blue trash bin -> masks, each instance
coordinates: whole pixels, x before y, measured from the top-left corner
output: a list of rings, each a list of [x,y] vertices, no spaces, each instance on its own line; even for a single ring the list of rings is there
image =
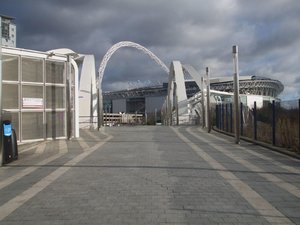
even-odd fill
[[[2,118],[3,118],[2,122],[3,136],[3,163],[5,164],[17,159],[18,158],[18,154],[17,141],[16,134],[14,130],[12,128],[11,118],[11,114],[9,112],[3,111],[2,114]]]

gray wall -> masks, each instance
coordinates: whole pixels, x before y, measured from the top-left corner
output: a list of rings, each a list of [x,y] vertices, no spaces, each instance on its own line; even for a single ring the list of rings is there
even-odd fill
[[[112,103],[112,111],[113,113],[126,112],[126,99],[115,99],[117,100],[113,100]]]
[[[155,112],[155,109],[157,109],[157,111],[160,111],[165,100],[166,96],[159,96],[155,97],[146,97],[145,100],[145,106],[147,113]]]

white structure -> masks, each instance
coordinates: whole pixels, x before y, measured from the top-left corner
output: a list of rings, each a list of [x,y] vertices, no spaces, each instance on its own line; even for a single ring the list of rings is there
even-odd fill
[[[25,49],[6,47],[2,47],[2,109],[10,112],[12,116],[12,123],[17,135],[19,141],[22,142],[62,138],[79,137],[78,90],[78,66],[74,59],[75,55],[73,52],[66,55],[55,52],[42,52]]]
[[[98,117],[97,108],[97,90],[95,66],[95,62],[94,55],[84,55],[83,57],[81,73],[80,77],[79,98],[79,116],[80,120],[79,122],[81,128],[96,128],[97,124],[97,115]]]
[[[165,113],[166,111],[166,123],[169,125],[173,125],[175,120],[177,125],[179,125],[180,124],[182,120],[182,116],[187,114],[187,98],[185,84],[183,69],[181,63],[178,61],[173,61],[171,64],[170,69],[168,87],[168,92]],[[175,117],[172,116],[175,111]]]
[[[16,26],[13,22],[15,18],[7,16],[1,15],[0,15],[1,33],[1,40],[2,46],[15,47],[16,47],[16,35],[17,33]]]
[[[95,62],[94,55],[85,55],[76,53],[70,49],[62,48],[48,51],[48,53],[57,54],[69,55],[73,57],[79,67],[81,67],[81,71],[79,75],[80,78],[79,83],[79,89],[78,100],[79,102],[77,111],[79,120],[79,128],[96,128],[97,118],[98,115],[97,110],[97,90],[96,81]]]

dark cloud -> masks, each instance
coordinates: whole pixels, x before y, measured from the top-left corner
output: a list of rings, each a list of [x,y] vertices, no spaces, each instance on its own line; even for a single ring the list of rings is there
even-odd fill
[[[202,73],[207,65],[212,69],[212,76],[227,76],[232,74],[232,58],[231,49],[232,45],[239,45],[240,53],[240,66],[241,74],[253,74],[262,75],[282,81],[286,87],[284,94],[295,93],[295,81],[299,82],[300,60],[299,54],[296,50],[300,48],[299,38],[300,34],[300,5],[298,0],[279,0],[265,1],[257,0],[249,1],[227,0],[210,1],[200,0],[176,0],[168,2],[159,0],[148,1],[144,0],[85,0],[50,0],[28,0],[24,1],[12,0],[1,0],[1,6],[0,13],[16,17],[16,21],[18,28],[18,47],[40,50],[46,50],[64,47],[69,48],[81,53],[94,54],[98,66],[106,51],[115,43],[126,40],[136,42],[148,48],[168,65],[173,60],[179,60],[186,64],[191,64]],[[163,79],[163,70],[145,55],[137,50],[125,48],[118,51],[111,59],[105,71],[104,82],[107,89],[120,87],[136,80],[158,82]]]

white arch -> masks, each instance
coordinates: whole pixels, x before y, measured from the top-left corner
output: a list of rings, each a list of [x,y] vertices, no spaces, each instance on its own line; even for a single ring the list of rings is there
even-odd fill
[[[142,51],[142,52],[146,54],[159,65],[160,65],[167,74],[169,74],[169,69],[156,55],[146,48],[136,43],[128,41],[123,41],[114,45],[107,51],[102,60],[100,64],[98,72],[99,76],[99,88],[101,91],[101,86],[104,73],[106,66],[109,60],[114,53],[119,49],[125,47],[132,47]]]
[[[169,125],[173,125],[173,114],[175,109],[175,115],[176,119],[174,118],[178,126],[180,123],[180,117],[182,117],[185,113],[186,115],[187,107],[187,103],[188,105],[187,98],[183,69],[182,64],[178,61],[172,61],[170,68],[168,87],[168,93],[166,107],[166,113],[167,119],[166,123]]]
[[[123,47],[132,47],[137,49],[141,51],[146,54],[159,65],[160,65],[167,74],[169,74],[169,70],[168,68],[156,55],[146,48],[136,43],[128,41],[123,41],[114,45],[107,51],[102,60],[99,67],[98,73],[99,77],[98,82],[99,101],[98,110],[99,113],[98,118],[98,129],[102,126],[103,116],[103,104],[102,89],[101,87],[105,69],[108,62],[112,55],[119,49]]]
[[[84,55],[81,63],[82,67],[81,69],[80,86],[79,92],[80,96],[79,100],[80,108],[80,127],[83,128],[93,128],[96,121],[94,121],[97,117],[97,90],[96,81],[95,60],[94,55]]]
[[[201,76],[197,70],[192,66],[187,64],[183,65],[182,66],[183,70],[189,73],[196,83],[201,90]]]

